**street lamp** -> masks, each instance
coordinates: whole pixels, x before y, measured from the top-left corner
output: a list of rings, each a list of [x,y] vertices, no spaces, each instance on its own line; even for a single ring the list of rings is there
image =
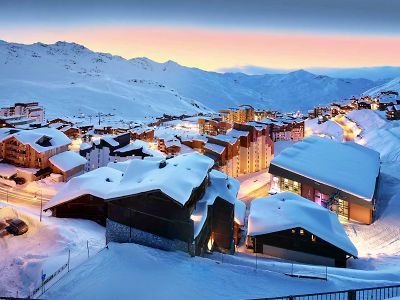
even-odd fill
[[[41,194],[40,203],[40,223],[42,220],[42,202],[43,198]],[[33,199],[35,200],[33,201],[37,201],[37,195],[35,192],[35,195]],[[41,192],[42,194],[42,191]]]

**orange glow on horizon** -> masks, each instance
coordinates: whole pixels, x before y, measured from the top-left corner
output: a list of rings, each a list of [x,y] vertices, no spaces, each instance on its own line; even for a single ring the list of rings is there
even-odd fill
[[[50,43],[60,40],[72,41],[83,45],[95,51],[106,52],[128,58],[140,57],[144,56],[159,62],[163,62],[171,59],[183,65],[197,67],[207,70],[217,70],[222,68],[249,65],[274,68],[339,67],[360,67],[394,65],[400,65],[400,39],[396,37],[324,35],[317,34],[281,33],[245,31],[225,31],[219,30],[152,27],[127,27],[115,26],[113,27],[87,27],[75,30],[70,29],[22,30],[16,29],[5,32],[0,31],[0,38],[12,42],[32,43],[38,41]]]

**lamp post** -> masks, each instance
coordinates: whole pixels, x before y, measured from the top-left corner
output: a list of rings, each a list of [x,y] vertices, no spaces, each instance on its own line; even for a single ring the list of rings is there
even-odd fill
[[[40,201],[40,223],[42,220],[42,200],[43,198],[41,194]],[[37,194],[36,192],[34,197],[35,198],[33,198],[36,203],[37,199]],[[42,190],[41,193],[42,195]]]

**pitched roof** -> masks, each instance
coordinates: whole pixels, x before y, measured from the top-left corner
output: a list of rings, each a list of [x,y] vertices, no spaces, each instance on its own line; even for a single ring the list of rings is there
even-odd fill
[[[72,200],[82,195],[89,194],[99,197],[106,200],[111,200],[114,198],[137,194],[154,190],[159,190],[180,204],[184,206],[189,199],[193,189],[199,186],[207,176],[209,169],[213,166],[214,162],[209,158],[196,152],[195,153],[183,154],[167,160],[164,167],[160,167],[160,160],[140,160],[136,159],[130,160],[126,167],[125,173],[110,167],[103,167],[73,178],[65,185],[63,189],[50,200],[44,208],[47,209]]]
[[[380,166],[379,153],[363,146],[350,142],[344,143],[328,139],[315,136],[311,136],[300,142],[295,143],[293,146],[285,149],[271,161],[271,165],[274,165],[324,184],[331,186],[367,201],[372,201],[375,191],[376,179],[379,174]]]
[[[58,154],[51,157],[50,157],[49,161],[55,166],[62,171],[65,172],[79,166],[87,164],[87,160],[74,151],[65,151]]]
[[[285,192],[271,196],[257,199],[252,201],[248,222],[248,236],[254,236],[261,235],[290,229],[300,227],[315,235],[319,238],[355,257],[358,255],[357,250],[347,235],[339,221],[336,214],[329,210],[311,201],[293,193]]]

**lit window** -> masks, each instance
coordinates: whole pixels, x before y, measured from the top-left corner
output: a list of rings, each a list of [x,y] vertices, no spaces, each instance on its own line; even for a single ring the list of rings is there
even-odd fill
[[[313,235],[311,237],[312,242],[315,242],[316,241],[316,237],[317,236]]]
[[[304,236],[302,235],[304,235],[304,230],[302,229],[300,229],[300,235]]]
[[[295,228],[294,230],[293,228],[291,231],[292,234],[295,234],[296,232]]]

